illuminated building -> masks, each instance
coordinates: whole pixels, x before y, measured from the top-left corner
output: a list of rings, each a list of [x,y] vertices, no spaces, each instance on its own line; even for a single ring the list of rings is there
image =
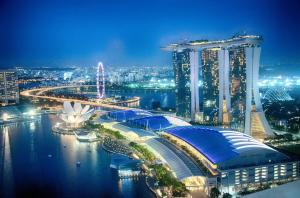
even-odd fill
[[[153,114],[147,111],[141,110],[117,110],[119,111],[114,111],[108,112],[107,117],[118,122],[122,122],[126,123],[127,126],[144,129],[145,130],[156,131],[156,132],[172,126],[190,126],[190,124],[178,118],[172,116]]]
[[[221,118],[222,115],[219,114],[219,80],[219,74],[218,53],[218,48],[216,49],[204,49],[201,54],[202,67],[203,85],[203,101],[204,101],[202,106],[203,116],[203,121],[211,123],[218,123]]]
[[[233,47],[228,49],[229,57],[229,72],[230,92],[231,114],[230,127],[240,131],[243,131],[245,126],[246,100],[246,65],[245,48],[243,47]]]
[[[19,92],[18,81],[17,72],[14,70],[0,70],[0,103],[3,107],[4,106],[12,104],[16,104],[19,103]]]
[[[176,115],[182,117],[189,117],[195,115],[195,112],[199,111],[199,98],[198,88],[195,84],[191,84],[191,82],[198,81],[198,75],[193,75],[198,73],[198,67],[195,66],[198,65],[197,60],[198,54],[188,49],[173,51],[173,65],[175,76],[175,81],[176,103]]]
[[[263,98],[266,102],[272,103],[277,102],[292,101],[293,99],[288,93],[285,89],[281,88],[270,88],[272,89],[268,89],[264,95]]]
[[[64,105],[64,109],[63,112],[60,116],[61,119],[71,128],[75,128],[79,127],[93,115],[94,111],[94,109],[90,109],[90,105],[87,105],[83,107],[82,106],[80,103],[75,102],[73,107],[70,102],[64,102],[63,107]]]
[[[176,142],[177,145],[185,149],[200,161],[210,174],[207,174],[208,181],[215,181],[214,185],[218,187],[222,193],[229,193],[233,195],[247,188],[258,189],[263,185],[268,184],[274,184],[282,182],[287,182],[295,180],[299,178],[299,161],[290,158],[284,154],[258,141],[246,134],[235,131],[210,127],[188,126],[181,126],[164,130],[163,134],[167,136],[171,141]]]
[[[202,115],[203,122],[210,123],[228,123],[230,127],[239,131],[251,135],[256,134],[259,139],[263,139],[266,135],[273,135],[265,117],[262,107],[257,83],[258,81],[261,37],[257,36],[238,36],[230,39],[214,41],[201,40],[178,44],[172,44],[163,49],[173,52],[173,62],[175,74],[176,94],[176,105],[177,115],[193,120],[198,115]],[[203,85],[202,93],[203,95],[203,104],[199,109],[199,71],[202,71]],[[199,54],[201,54],[201,58],[200,65],[198,60],[200,59]]]

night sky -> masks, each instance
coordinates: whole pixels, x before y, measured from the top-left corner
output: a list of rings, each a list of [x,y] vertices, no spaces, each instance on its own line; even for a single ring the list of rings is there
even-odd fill
[[[263,36],[264,40],[262,51],[262,63],[268,65],[281,63],[286,64],[290,70],[298,69],[300,65],[300,2],[288,0],[209,0],[205,1],[199,0],[174,0],[130,1],[122,0],[90,1],[86,0],[78,1],[46,1],[40,0],[36,1],[28,0],[19,1],[10,0],[6,1],[0,0],[0,68],[18,66],[36,67],[45,66],[88,66],[95,65],[97,61],[103,61],[105,65],[114,66],[154,66],[171,65],[171,56],[166,52],[161,51],[160,47],[172,42],[195,39],[219,39],[231,37],[235,33],[259,34]]]

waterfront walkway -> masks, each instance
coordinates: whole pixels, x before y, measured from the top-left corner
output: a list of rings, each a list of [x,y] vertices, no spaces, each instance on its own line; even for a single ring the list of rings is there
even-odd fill
[[[172,148],[172,146],[161,142],[164,140],[161,138],[152,138],[147,140],[146,139],[145,143],[150,150],[154,152],[154,154],[160,158],[165,163],[167,163],[174,173],[179,180],[182,180],[189,177],[196,176],[203,176],[203,175],[199,168],[194,164],[190,158],[185,155],[180,151],[176,150],[176,148]]]
[[[127,126],[117,122],[113,121],[112,122],[103,120],[98,120],[106,128],[119,131],[123,135],[130,141],[138,142],[145,145],[150,150],[163,162],[167,164],[172,170],[175,174],[178,179],[182,180],[189,177],[198,176],[205,176],[201,170],[190,157],[170,143],[157,135],[157,134],[153,132]]]
[[[157,138],[157,142],[158,141],[166,146],[180,157],[180,159],[182,159],[185,164],[190,170],[194,176],[204,176],[204,174],[195,162],[183,151],[179,149],[174,145],[168,141],[162,138]]]

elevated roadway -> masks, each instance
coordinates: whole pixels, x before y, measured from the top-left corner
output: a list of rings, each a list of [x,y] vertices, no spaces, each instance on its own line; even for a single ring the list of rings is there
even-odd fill
[[[37,99],[45,99],[51,101],[63,102],[67,101],[72,102],[77,102],[86,105],[90,105],[96,107],[100,107],[110,109],[120,110],[124,110],[135,109],[130,107],[120,106],[116,104],[107,104],[100,101],[102,100],[96,101],[89,101],[77,99],[64,98],[52,96],[42,95],[45,93],[49,91],[66,88],[72,88],[85,87],[89,87],[92,85],[66,85],[64,86],[48,87],[32,89],[23,91],[20,94],[21,96],[34,98]],[[134,98],[136,99],[130,99],[127,101],[122,102],[122,104],[126,103],[126,102],[130,103],[131,102],[136,102],[137,99],[139,100],[139,98]]]

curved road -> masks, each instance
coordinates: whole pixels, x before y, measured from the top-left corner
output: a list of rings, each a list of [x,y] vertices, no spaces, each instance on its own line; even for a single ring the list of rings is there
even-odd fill
[[[92,85],[67,85],[65,86],[47,87],[43,88],[39,88],[27,90],[21,92],[20,95],[25,97],[29,97],[41,99],[52,100],[60,102],[70,101],[71,102],[78,102],[82,104],[94,106],[99,107],[109,108],[110,109],[123,110],[136,109],[134,108],[127,107],[121,106],[117,106],[119,105],[101,103],[101,101],[97,102],[88,101],[77,99],[60,98],[58,97],[41,95],[45,92],[58,89],[67,88],[87,87]],[[134,102],[133,99],[131,100],[126,101],[128,102]]]

